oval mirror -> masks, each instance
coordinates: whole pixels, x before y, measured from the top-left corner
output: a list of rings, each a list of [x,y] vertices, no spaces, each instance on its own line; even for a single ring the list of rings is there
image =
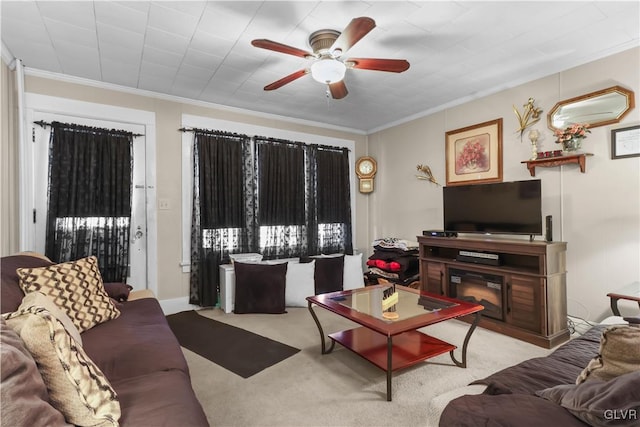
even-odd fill
[[[634,108],[634,95],[632,91],[618,86],[613,87],[598,91],[559,102],[550,110],[547,117],[549,128],[553,130],[559,129],[563,129],[575,123],[588,124],[590,128],[616,123],[618,123],[628,112]]]

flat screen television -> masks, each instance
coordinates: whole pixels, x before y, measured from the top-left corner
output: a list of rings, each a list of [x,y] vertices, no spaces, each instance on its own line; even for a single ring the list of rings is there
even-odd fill
[[[467,233],[500,234],[542,235],[541,188],[541,180],[528,180],[499,183],[443,187],[444,221],[444,230],[448,232]]]

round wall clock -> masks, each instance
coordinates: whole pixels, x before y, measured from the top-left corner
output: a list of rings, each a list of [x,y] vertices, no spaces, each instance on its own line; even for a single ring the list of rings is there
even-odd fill
[[[377,172],[377,165],[376,160],[368,156],[364,156],[359,158],[356,162],[356,173],[359,179],[359,191],[362,193],[369,193],[373,191],[374,187],[374,177]]]

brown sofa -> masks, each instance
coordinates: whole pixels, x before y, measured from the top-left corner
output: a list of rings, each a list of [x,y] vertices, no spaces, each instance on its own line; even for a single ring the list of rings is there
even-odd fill
[[[624,326],[596,325],[581,336],[573,339],[561,346],[548,356],[530,359],[502,370],[472,384],[487,386],[483,394],[465,395],[450,401],[441,414],[439,425],[443,427],[456,426],[532,426],[626,426],[640,426],[640,329]],[[626,335],[614,351],[619,354],[612,356],[613,339],[609,339],[608,350],[601,346],[603,333],[608,334]],[[606,372],[607,378],[602,373],[594,375],[595,370],[609,371],[617,365],[623,366],[626,371],[613,374]],[[580,374],[590,370],[593,377],[587,381],[575,384]],[[606,360],[603,366],[594,365],[594,359],[598,356]],[[613,328],[627,328],[626,332],[620,329],[613,332]]]
[[[208,426],[207,418],[192,389],[188,367],[180,346],[168,325],[162,310],[156,298],[146,297],[116,304],[121,314],[116,318],[97,325],[81,334],[82,348],[108,379],[117,394],[121,412],[119,424],[125,426]],[[38,371],[23,357],[26,350],[20,343],[20,339],[2,320],[2,421],[15,425],[68,425],[63,415],[50,404],[46,388],[42,390]],[[49,260],[24,254],[0,258],[1,282],[1,310],[3,314],[15,311],[21,303],[24,294],[20,288],[16,269],[22,267],[41,267],[51,265]]]

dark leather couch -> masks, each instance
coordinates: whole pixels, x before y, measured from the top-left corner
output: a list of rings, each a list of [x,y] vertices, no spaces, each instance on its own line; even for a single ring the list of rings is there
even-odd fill
[[[180,346],[168,325],[157,299],[147,297],[117,304],[121,312],[120,317],[95,326],[81,334],[84,351],[103,372],[118,395],[121,409],[120,426],[209,426],[207,418],[192,389],[188,367]],[[23,297],[15,270],[21,267],[40,267],[52,264],[45,259],[26,254],[0,258],[1,282],[1,299],[2,313],[16,311]],[[24,411],[24,425],[66,425],[64,418],[56,415],[47,401],[47,396],[40,396],[42,400],[37,402],[29,402],[28,410]],[[13,403],[11,391],[5,389],[2,394],[2,408],[13,408],[14,415],[25,402],[24,397],[16,395]],[[4,352],[11,350],[3,345],[2,358],[2,388],[16,369],[4,361],[10,357]],[[3,329],[3,338],[7,335]]]

